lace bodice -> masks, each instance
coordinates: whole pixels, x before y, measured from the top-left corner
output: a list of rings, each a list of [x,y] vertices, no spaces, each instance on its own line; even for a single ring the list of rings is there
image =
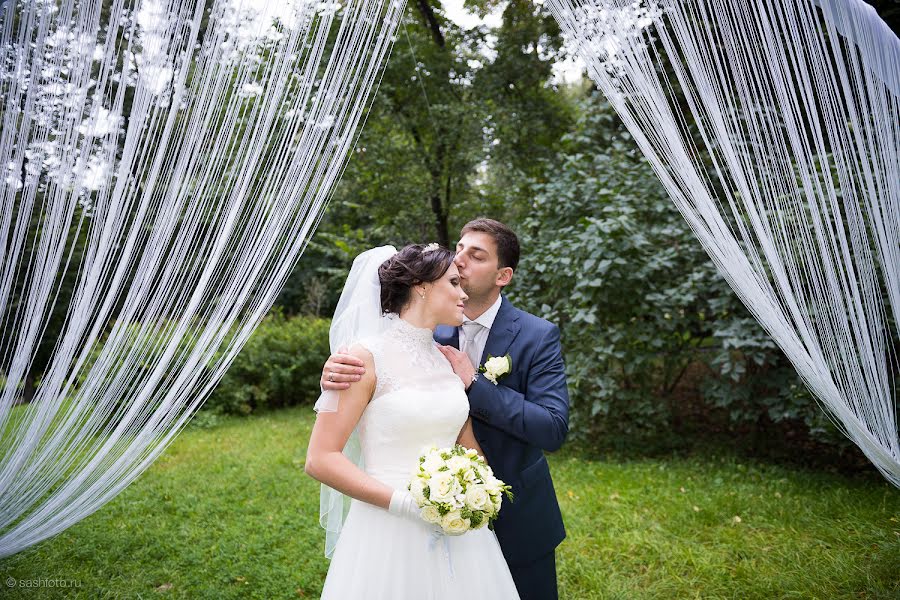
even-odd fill
[[[375,363],[376,385],[373,397],[361,416],[358,426],[359,438],[366,471],[376,478],[396,487],[405,487],[424,447],[434,444],[440,447],[453,445],[469,414],[469,406],[462,382],[454,373],[449,363],[434,343],[432,330],[416,327],[396,316],[388,330],[375,337],[360,340],[359,344],[371,352]]]

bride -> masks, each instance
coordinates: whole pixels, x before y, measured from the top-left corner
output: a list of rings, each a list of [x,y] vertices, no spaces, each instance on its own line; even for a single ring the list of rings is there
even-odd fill
[[[465,388],[433,341],[433,329],[440,324],[456,326],[462,324],[465,295],[452,252],[435,244],[413,244],[397,252],[390,246],[366,251],[355,260],[337,308],[331,327],[332,352],[343,345],[366,364],[362,380],[342,392],[324,392],[316,404],[317,418],[310,437],[304,471],[323,484],[320,519],[327,531],[326,554],[332,558],[321,597],[325,599],[456,599],[465,597],[518,598],[517,591],[494,532],[484,527],[458,536],[444,536],[438,527],[423,520],[407,485],[425,446],[447,447],[457,443],[483,453],[473,434]],[[344,494],[351,498],[347,512]]]

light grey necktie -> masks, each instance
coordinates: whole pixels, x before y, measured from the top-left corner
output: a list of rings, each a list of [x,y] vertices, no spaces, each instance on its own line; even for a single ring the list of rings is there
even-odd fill
[[[468,355],[472,363],[477,369],[480,364],[480,358],[475,340],[475,337],[483,327],[480,323],[466,320],[462,325],[462,331],[461,350]]]

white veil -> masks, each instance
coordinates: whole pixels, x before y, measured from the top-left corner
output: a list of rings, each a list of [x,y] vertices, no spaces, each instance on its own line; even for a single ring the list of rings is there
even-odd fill
[[[329,333],[330,349],[333,354],[341,347],[349,347],[354,342],[363,338],[379,334],[389,326],[390,320],[382,314],[378,270],[380,264],[398,252],[394,247],[388,245],[367,250],[355,258],[335,311]],[[322,483],[320,494],[320,524],[326,531],[325,557],[331,558],[349,507],[350,498]],[[323,391],[313,408],[318,412],[337,412],[341,392]],[[343,449],[344,455],[363,470],[364,465],[357,433],[355,428]]]

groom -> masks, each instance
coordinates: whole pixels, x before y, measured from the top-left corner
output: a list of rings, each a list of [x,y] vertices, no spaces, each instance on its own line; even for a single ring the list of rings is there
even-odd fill
[[[522,600],[557,599],[555,549],[566,535],[544,451],[559,450],[568,432],[568,397],[559,330],[554,324],[516,308],[500,292],[511,282],[520,254],[517,236],[509,227],[495,220],[482,218],[468,222],[462,229],[455,260],[466,293],[465,320],[461,327],[438,326],[434,338],[467,389],[474,434],[496,476],[513,486],[514,502],[504,502],[494,529]],[[321,382],[323,389],[344,390],[364,372],[361,362],[346,354],[334,354],[326,363]],[[492,381],[477,370],[488,357],[511,357],[511,370]]]

